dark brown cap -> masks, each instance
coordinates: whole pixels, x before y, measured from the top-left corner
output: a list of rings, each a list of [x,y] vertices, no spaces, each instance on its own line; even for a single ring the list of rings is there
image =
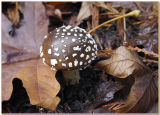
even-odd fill
[[[95,41],[90,34],[85,31],[84,29],[77,27],[73,27],[69,25],[68,26],[64,26],[60,27],[53,31],[44,37],[44,40],[42,45],[40,48],[40,55],[43,59],[43,62],[51,66],[51,69],[56,70],[68,70],[79,69],[85,67],[91,63],[91,61],[95,59],[97,54],[97,45]]]

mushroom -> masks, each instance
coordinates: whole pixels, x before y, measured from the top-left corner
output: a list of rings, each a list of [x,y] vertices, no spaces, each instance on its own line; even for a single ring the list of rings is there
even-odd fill
[[[43,63],[48,64],[51,68],[53,70],[62,70],[64,78],[67,84],[72,84],[72,85],[79,82],[80,77],[79,73],[79,69],[82,69],[86,67],[96,58],[97,52],[97,45],[95,41],[89,33],[88,33],[83,29],[79,27],[73,27],[69,25],[67,26],[62,26],[49,33],[49,34],[44,37],[44,40],[41,47],[40,48],[40,57],[44,58],[43,59]]]

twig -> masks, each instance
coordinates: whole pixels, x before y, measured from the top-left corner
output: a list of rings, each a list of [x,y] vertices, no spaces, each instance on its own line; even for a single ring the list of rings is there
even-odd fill
[[[122,16],[117,17],[103,23],[97,26],[88,32],[91,33],[95,31],[99,28],[109,23],[122,18],[125,17],[133,16],[138,17],[140,13],[140,10],[135,10],[131,12]]]
[[[102,51],[102,49],[103,49],[99,39],[97,35],[95,34],[97,33],[93,33],[93,34],[95,38],[96,42]],[[91,25],[89,21],[87,21],[87,25],[89,30],[91,29]],[[93,26],[93,25],[92,24],[92,26]]]
[[[144,50],[146,49],[141,49],[137,47],[135,48],[134,48],[130,46],[129,46],[126,48],[132,51],[141,52],[142,52],[147,55],[150,55],[156,58],[160,57],[157,55],[159,54],[157,54],[152,51],[151,52]],[[115,54],[115,50],[109,49],[111,48],[107,48],[104,50],[99,50],[98,52],[98,56],[104,57],[108,57],[108,56],[113,54],[114,52]],[[158,61],[150,60],[144,60],[144,62],[147,61],[145,62],[158,63]]]
[[[94,34],[95,38],[96,38],[96,42],[99,46],[102,51],[103,48],[97,35],[98,34]]]
[[[92,28],[93,28],[99,25],[99,11],[97,7],[93,5],[92,10]],[[99,38],[96,33],[93,33],[93,34],[95,38],[96,42],[102,51],[103,48],[100,42]]]
[[[152,51],[149,51],[151,52],[144,50],[146,49],[141,49],[137,47],[134,48],[130,46],[126,47],[130,50],[138,52],[142,52],[147,55],[150,55],[156,58],[157,58],[159,57],[160,56]]]
[[[108,57],[114,53],[115,53],[115,50],[110,49],[112,48],[107,48],[104,50],[99,50],[98,52],[98,56],[103,57]]]
[[[158,61],[148,59],[144,59],[143,62],[150,63],[154,63],[158,64]]]
[[[89,21],[87,21],[87,24],[88,30],[91,30],[91,25]]]
[[[124,37],[123,44],[124,45],[128,44],[127,43],[126,36],[126,20],[124,16],[123,19],[123,23],[124,31],[124,35],[123,39]],[[125,16],[125,11],[124,14]]]

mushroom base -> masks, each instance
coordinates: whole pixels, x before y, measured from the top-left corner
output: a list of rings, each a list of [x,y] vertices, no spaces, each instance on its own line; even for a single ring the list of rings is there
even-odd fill
[[[80,70],[70,70],[66,71],[63,71],[63,74],[66,85],[73,85],[77,83],[79,83],[80,78],[79,71]]]

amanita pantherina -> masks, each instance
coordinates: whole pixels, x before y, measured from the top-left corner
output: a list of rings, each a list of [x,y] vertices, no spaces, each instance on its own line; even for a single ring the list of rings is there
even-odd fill
[[[83,29],[79,27],[73,27],[69,25],[67,26],[63,26],[58,28],[50,33],[44,37],[44,40],[42,45],[40,48],[40,55],[43,59],[43,63],[48,64],[51,68],[53,70],[62,70],[66,82],[70,84],[74,84],[78,82],[79,82],[80,76],[79,78],[79,73],[78,69],[83,68],[90,64],[92,60],[93,60],[96,58],[97,52],[97,45],[95,41],[90,34],[89,34]]]

